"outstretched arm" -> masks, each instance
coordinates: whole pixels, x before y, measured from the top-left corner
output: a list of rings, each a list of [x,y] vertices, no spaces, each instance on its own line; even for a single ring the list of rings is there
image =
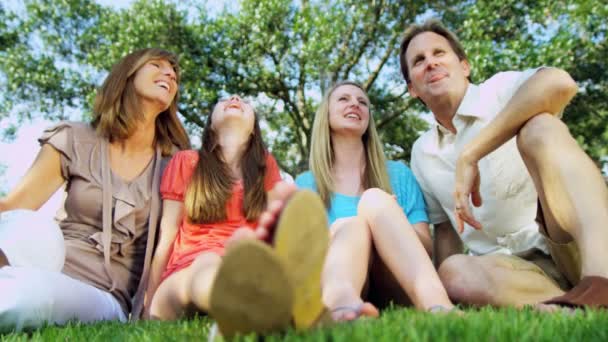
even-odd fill
[[[37,210],[42,206],[65,181],[61,173],[61,166],[60,153],[49,144],[44,144],[41,148],[34,162],[15,188],[10,191],[6,196],[0,199],[0,212],[16,209],[24,209]]]
[[[160,284],[162,275],[167,265],[172,248],[183,213],[183,202],[171,200],[163,200],[163,212],[160,225],[160,235],[158,244],[155,251],[150,270],[150,276],[145,301],[145,312],[144,316],[148,316],[148,312],[153,297]]]
[[[481,229],[481,225],[474,218],[468,205],[471,197],[475,206],[481,205],[481,198],[479,192],[479,175],[477,163],[488,154],[495,150],[507,141],[517,135],[522,126],[531,118],[539,114],[546,113],[557,115],[561,112],[577,92],[577,85],[567,72],[556,68],[545,68],[538,71],[522,84],[499,114],[476,137],[465,146],[456,163],[455,206],[459,232],[463,230],[463,222],[467,222],[476,229]]]

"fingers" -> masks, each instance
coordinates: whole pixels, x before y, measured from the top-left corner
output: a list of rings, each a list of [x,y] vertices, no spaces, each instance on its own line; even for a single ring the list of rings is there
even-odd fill
[[[477,221],[473,215],[469,202],[468,194],[461,193],[457,192],[454,196],[455,200],[455,205],[454,212],[456,220],[456,227],[459,233],[463,233],[464,229],[464,223],[467,223],[475,229],[480,230],[482,229],[481,223]],[[477,190],[478,202],[481,205],[481,195],[480,197]],[[472,198],[475,206],[475,193],[471,194]]]
[[[268,194],[268,204],[276,200],[282,201],[286,201],[296,192],[297,188],[295,184],[282,181],[277,183],[274,187]]]

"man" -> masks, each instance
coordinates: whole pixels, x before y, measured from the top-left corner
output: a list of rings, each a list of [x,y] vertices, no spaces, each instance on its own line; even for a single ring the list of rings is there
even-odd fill
[[[574,306],[608,306],[608,190],[598,169],[579,147],[559,118],[564,108],[576,93],[577,85],[565,71],[554,68],[499,73],[479,85],[470,84],[471,68],[463,49],[455,36],[436,21],[429,21],[421,25],[412,25],[406,32],[401,44],[400,63],[411,96],[420,99],[434,114],[436,125],[418,139],[413,147],[411,166],[422,187],[436,235],[436,257],[440,265],[439,274],[452,300],[477,305],[519,306],[541,302]],[[469,255],[462,254],[462,242],[468,247]],[[555,309],[555,306],[540,305],[546,309]]]

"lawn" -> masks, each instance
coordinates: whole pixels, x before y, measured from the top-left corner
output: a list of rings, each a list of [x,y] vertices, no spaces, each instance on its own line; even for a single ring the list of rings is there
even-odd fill
[[[421,313],[410,309],[393,309],[385,311],[380,318],[373,320],[361,320],[356,322],[302,332],[291,331],[266,337],[266,341],[391,341],[522,341],[608,341],[608,311],[579,311],[572,315],[560,314],[542,314],[528,310],[518,311],[511,309],[497,310],[488,308],[480,310],[467,310],[464,316]],[[173,322],[146,321],[133,324],[103,323],[92,325],[73,324],[65,327],[49,327],[29,333],[8,334],[0,337],[1,341],[88,341],[175,341],[206,340],[207,334],[211,326],[211,320],[205,317]],[[252,335],[236,339],[243,341],[256,341],[257,337]]]

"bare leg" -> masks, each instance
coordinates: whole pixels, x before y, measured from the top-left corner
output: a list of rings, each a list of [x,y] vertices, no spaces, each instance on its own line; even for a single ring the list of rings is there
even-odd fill
[[[527,304],[534,304],[554,297],[563,294],[563,291],[534,264],[525,260],[511,256],[501,255],[471,256],[460,254],[449,257],[443,262],[439,269],[439,274],[451,298],[456,302],[480,306],[487,305],[520,307]]]
[[[368,272],[371,244],[371,237],[367,224],[356,216],[335,221],[331,228],[331,240],[322,275],[323,301],[330,310],[335,311],[333,316],[336,321],[357,319],[357,314],[368,316],[377,316],[378,312],[372,304],[362,302],[361,294]]]
[[[566,243],[574,239],[580,250],[582,266],[582,276],[594,275],[608,277],[608,247],[608,191],[600,172],[591,160],[580,148],[570,134],[564,123],[549,114],[541,114],[529,120],[520,131],[517,138],[518,147],[535,184],[541,202],[549,236],[557,243]]]
[[[171,275],[161,283],[152,300],[150,313],[151,317],[164,320],[172,320],[192,314],[195,312],[208,312],[209,306],[209,299],[211,288],[221,262],[221,258],[217,255],[213,253],[203,253],[188,267],[177,272]]]
[[[454,306],[449,299],[430,258],[401,208],[393,197],[378,189],[368,189],[363,194],[358,206],[358,213],[365,221],[370,228],[374,245],[383,261],[412,301],[416,308],[427,310],[438,305],[450,309]]]

